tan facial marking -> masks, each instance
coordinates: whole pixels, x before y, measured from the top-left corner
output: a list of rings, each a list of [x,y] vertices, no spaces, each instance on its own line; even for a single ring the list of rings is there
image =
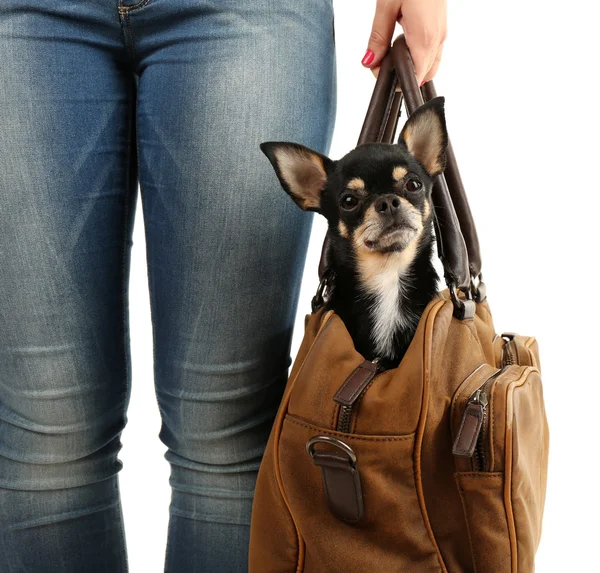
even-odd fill
[[[365,183],[363,179],[358,177],[351,179],[346,185],[347,188],[350,189],[357,191],[364,191],[365,189]]]
[[[365,244],[365,240],[376,240],[380,234],[380,218],[372,204],[367,210],[363,222],[355,230],[352,237],[354,249],[362,282],[366,290],[376,293],[381,286],[380,281],[383,275],[387,276],[390,272],[396,276],[406,270],[415,256],[417,246],[423,230],[423,219],[420,212],[406,198],[400,198],[404,210],[410,223],[417,231],[406,247],[401,251],[386,253],[369,249]]]
[[[340,235],[344,238],[348,238],[349,236],[348,230],[346,226],[343,221],[340,220],[338,224],[338,230]]]
[[[423,223],[423,219],[421,214],[419,210],[409,201],[406,198],[400,197],[400,201],[402,204],[403,208],[408,214],[410,223],[418,229],[419,233],[422,231]]]
[[[403,179],[406,175],[408,171],[405,167],[401,166],[395,166],[392,172],[392,177],[395,181],[399,181]]]
[[[364,250],[369,253],[373,252],[369,248],[365,246],[365,240],[377,240],[380,235],[380,215],[376,212],[374,204],[371,204],[365,213],[362,223],[354,230],[353,237],[354,246],[356,251]],[[423,220],[420,211],[405,198],[399,197],[403,209],[411,226],[417,229],[419,235],[422,231],[423,227]]]
[[[368,251],[363,248],[356,251],[356,257],[361,278],[361,283],[367,292],[376,293],[381,291],[381,281],[390,276],[397,278],[399,274],[403,274],[414,259],[420,234],[406,248],[401,251],[396,251],[389,253],[383,253],[376,251]]]
[[[423,218],[423,220],[425,220],[429,217],[431,210],[431,206],[429,201],[426,201],[425,204]]]
[[[368,250],[364,244],[365,239],[369,239],[370,236],[373,237],[379,234],[379,224],[377,215],[373,204],[371,204],[365,213],[362,223],[354,230],[352,238],[353,240],[355,250],[358,254],[362,250]]]

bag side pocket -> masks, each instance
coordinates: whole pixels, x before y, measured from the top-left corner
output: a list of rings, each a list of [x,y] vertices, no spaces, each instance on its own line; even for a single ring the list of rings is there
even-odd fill
[[[500,367],[516,364],[517,365],[536,367],[541,372],[538,342],[535,337],[519,335],[514,333],[504,333],[497,338],[500,345]]]
[[[508,524],[504,507],[504,472],[456,472],[455,478],[462,502],[469,535],[473,561],[474,573],[511,573],[511,551]]]
[[[549,437],[539,370],[535,367],[512,364],[492,372],[481,367],[465,380],[454,396],[452,410],[456,478],[470,535],[474,571],[524,573],[534,571],[534,558],[540,540],[547,476]],[[485,554],[485,564],[480,558]]]

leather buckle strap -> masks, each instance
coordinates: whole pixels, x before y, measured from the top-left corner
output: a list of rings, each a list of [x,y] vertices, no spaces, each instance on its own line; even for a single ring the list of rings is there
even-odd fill
[[[364,507],[361,483],[357,463],[357,458],[352,448],[342,441],[332,436],[324,435],[318,435],[310,439],[306,445],[306,450],[315,464],[321,468],[324,488],[329,509],[335,517],[345,522],[354,523],[360,520],[364,513]],[[317,449],[316,445],[320,443],[329,446],[325,449]]]

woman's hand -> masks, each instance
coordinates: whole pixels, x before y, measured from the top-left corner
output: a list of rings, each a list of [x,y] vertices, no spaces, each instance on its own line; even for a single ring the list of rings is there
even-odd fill
[[[442,54],[443,44],[446,38],[447,30],[446,0],[377,0],[376,9],[367,51],[362,61],[363,65],[370,69],[377,78],[381,61],[391,45],[396,22],[401,25],[412,57],[418,82],[421,84],[433,78],[438,70]]]

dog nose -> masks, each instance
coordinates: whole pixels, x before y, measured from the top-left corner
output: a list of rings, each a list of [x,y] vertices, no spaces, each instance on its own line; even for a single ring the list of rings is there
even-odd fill
[[[375,202],[374,206],[376,211],[383,214],[387,214],[394,215],[400,208],[400,199],[397,195],[393,194],[387,194],[378,197]]]

